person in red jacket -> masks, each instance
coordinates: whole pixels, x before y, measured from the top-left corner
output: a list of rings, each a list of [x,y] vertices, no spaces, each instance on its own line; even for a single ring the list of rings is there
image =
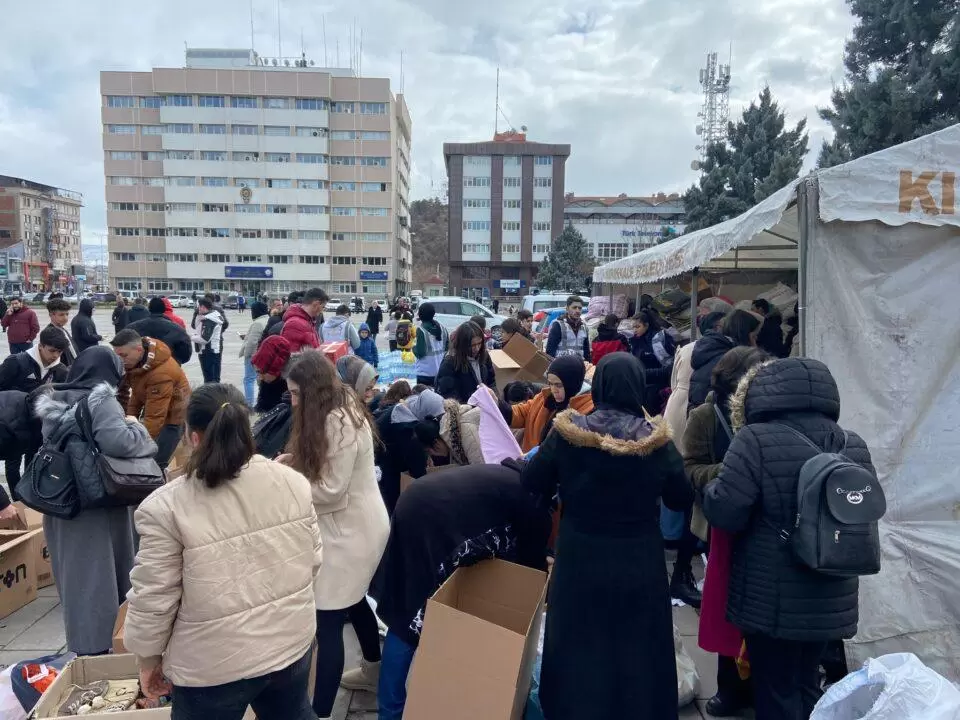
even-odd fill
[[[614,314],[606,315],[598,328],[598,333],[592,345],[591,360],[595,365],[606,354],[622,351],[630,352],[629,340],[619,330],[620,319]]]
[[[161,298],[165,309],[164,310],[163,316],[175,323],[179,325],[182,329],[186,330],[186,326],[185,321],[176,314],[169,299],[165,297]]]
[[[0,324],[8,336],[10,355],[28,351],[32,346],[34,341],[40,332],[39,321],[35,312],[24,304],[20,298],[11,299],[10,307],[0,320]]]
[[[317,328],[317,319],[322,317],[328,298],[327,294],[321,288],[312,288],[305,293],[300,303],[289,307],[283,317],[283,328],[280,335],[289,342],[293,352],[298,352],[305,348],[318,348],[320,344],[320,338]]]

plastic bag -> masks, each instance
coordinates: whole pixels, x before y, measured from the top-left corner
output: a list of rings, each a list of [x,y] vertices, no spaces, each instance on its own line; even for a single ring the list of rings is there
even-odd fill
[[[515,437],[503,417],[495,400],[485,386],[480,386],[471,397],[468,402],[472,405],[479,407],[481,411],[481,418],[479,428],[479,434],[483,458],[486,464],[498,464],[507,459],[515,459],[524,455]]]
[[[13,669],[13,665],[0,672],[0,718],[7,720],[25,720],[27,716],[26,712],[22,707],[13,690],[11,682],[11,676]]]
[[[682,707],[694,701],[699,685],[699,678],[695,663],[683,645],[678,629],[675,624],[673,628],[675,659],[676,663],[678,687],[678,707]]]
[[[829,689],[815,706],[810,720],[957,720],[960,716],[960,691],[947,680],[925,665],[913,653],[899,653],[868,660],[861,669],[848,675]]]

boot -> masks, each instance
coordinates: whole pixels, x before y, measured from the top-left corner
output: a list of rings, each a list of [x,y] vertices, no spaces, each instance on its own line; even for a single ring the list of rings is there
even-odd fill
[[[743,710],[750,707],[751,703],[743,700],[722,696],[719,692],[707,701],[704,708],[708,715],[719,718],[734,717],[740,717]]]
[[[670,592],[672,597],[679,600],[697,609],[700,609],[702,598],[701,592],[697,588],[692,572],[679,570],[675,569],[670,585]]]
[[[380,662],[369,662],[361,658],[361,662],[360,667],[346,671],[343,675],[340,683],[342,688],[352,691],[362,691],[376,694],[378,684],[380,668]]]

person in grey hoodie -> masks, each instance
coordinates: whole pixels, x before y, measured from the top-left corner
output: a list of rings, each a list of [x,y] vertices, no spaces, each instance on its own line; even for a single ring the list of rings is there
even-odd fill
[[[135,551],[134,527],[129,507],[86,509],[70,520],[44,516],[44,528],[55,582],[61,601],[68,650],[81,655],[106,654],[112,646],[113,627],[119,607],[130,588],[129,574],[134,565]],[[135,419],[126,415],[116,398],[117,388],[124,373],[122,362],[108,346],[97,346],[80,353],[71,367],[66,383],[42,387],[35,401],[35,412],[42,422],[42,432],[44,439],[76,423],[76,406],[85,397],[90,411],[93,438],[102,453],[117,458],[151,458],[157,453],[157,447],[146,428]]]
[[[351,352],[355,352],[360,347],[361,341],[357,330],[350,320],[350,311],[348,305],[341,305],[337,308],[335,316],[324,322],[321,328],[320,339],[322,343],[345,341],[349,343]]]
[[[81,353],[88,348],[98,345],[102,339],[97,330],[96,325],[92,317],[95,306],[91,300],[86,298],[80,301],[78,312],[71,321],[71,332],[73,341],[77,354]]]

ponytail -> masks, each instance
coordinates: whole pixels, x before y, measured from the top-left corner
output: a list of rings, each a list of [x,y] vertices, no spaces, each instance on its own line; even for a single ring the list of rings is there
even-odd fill
[[[232,385],[214,383],[203,385],[192,394],[186,413],[187,430],[201,434],[200,444],[193,451],[186,465],[187,474],[203,481],[207,487],[213,489],[236,477],[256,451],[250,424],[249,409],[242,394]]]

